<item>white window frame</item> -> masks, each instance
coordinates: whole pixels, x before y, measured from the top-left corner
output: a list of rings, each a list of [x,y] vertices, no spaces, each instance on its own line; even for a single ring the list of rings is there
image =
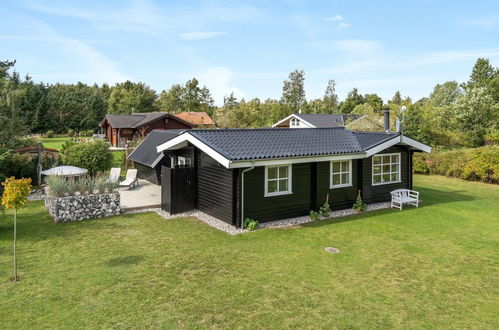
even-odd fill
[[[284,165],[277,165],[265,166],[264,191],[264,197],[269,197],[283,195],[292,194],[292,166],[291,164],[288,164]],[[271,179],[272,181],[276,180],[279,181],[284,178],[279,178],[279,167],[287,167],[288,169],[288,190],[286,191],[268,192],[268,183],[269,181],[268,176],[268,172],[269,168],[278,168],[277,171],[277,179]],[[279,188],[279,184],[277,184],[278,190]]]
[[[290,127],[300,127],[300,119],[293,117],[290,120]]]
[[[383,154],[377,154],[373,155],[371,160],[372,164],[372,178],[371,185],[374,186],[380,185],[393,184],[402,182],[401,179],[401,153],[385,153]],[[381,157],[381,162],[379,165],[381,168],[381,172],[375,175],[377,175],[381,176],[381,180],[383,181],[383,175],[385,174],[389,174],[391,179],[391,174],[396,173],[397,173],[397,172],[390,172],[392,171],[385,173],[383,171],[383,166],[386,165],[393,165],[398,164],[398,176],[398,180],[396,181],[382,182],[378,183],[374,183],[374,165],[375,167],[374,158],[376,157]],[[398,158],[398,163],[392,163],[391,160],[391,156],[392,156],[397,154]],[[390,156],[390,163],[385,164],[384,162],[383,164],[383,156]]]
[[[330,161],[330,189],[332,189],[346,187],[352,186],[352,160],[338,160],[336,161]],[[340,174],[340,179],[342,174],[345,174],[348,173],[349,183],[333,185],[333,174]],[[341,170],[341,164],[340,167],[340,172],[337,172],[333,173],[333,163],[342,163],[344,162],[348,162],[348,172],[345,172]]]

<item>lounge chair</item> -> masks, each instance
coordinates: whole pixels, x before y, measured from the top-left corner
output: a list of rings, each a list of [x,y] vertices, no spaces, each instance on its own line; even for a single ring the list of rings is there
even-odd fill
[[[121,173],[121,169],[119,168],[111,168],[108,181],[111,182],[118,182],[120,178]]]
[[[402,208],[403,204],[407,204],[412,205],[418,207],[419,203],[419,192],[413,190],[405,189],[396,189],[398,190],[391,191],[392,200],[391,201],[391,208],[397,208],[402,211]]]
[[[126,175],[125,180],[119,183],[119,186],[122,187],[128,187],[129,189],[134,187],[138,185],[137,170],[138,169],[128,169]]]

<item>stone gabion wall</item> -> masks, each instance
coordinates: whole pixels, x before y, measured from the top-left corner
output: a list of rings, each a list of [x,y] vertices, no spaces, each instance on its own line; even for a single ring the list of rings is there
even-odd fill
[[[120,196],[118,192],[114,193],[106,194],[79,195],[63,197],[46,197],[45,201],[45,205],[48,211],[56,223],[63,222],[84,220],[85,219],[98,218],[116,215],[120,214]]]

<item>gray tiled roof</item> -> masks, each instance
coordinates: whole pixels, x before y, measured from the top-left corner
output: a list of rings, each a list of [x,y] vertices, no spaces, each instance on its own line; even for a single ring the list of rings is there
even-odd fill
[[[145,165],[152,166],[158,158],[163,156],[162,153],[158,154],[155,147],[177,136],[185,130],[153,130],[134,150],[127,158],[134,161]]]
[[[360,153],[364,151],[353,132],[342,127],[335,128],[277,128],[255,129],[229,129],[207,130],[189,130],[188,133],[194,136],[228,159],[233,160],[262,159],[298,157]]]
[[[395,133],[375,132],[371,132],[353,131],[362,148],[365,150],[372,148],[382,143],[395,137],[400,135],[400,133]]]
[[[356,119],[362,115],[354,114],[294,114],[298,117],[304,120],[318,128],[334,127],[345,126],[345,121]]]

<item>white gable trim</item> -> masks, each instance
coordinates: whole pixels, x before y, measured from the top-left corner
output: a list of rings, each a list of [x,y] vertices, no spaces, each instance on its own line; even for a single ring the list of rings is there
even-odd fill
[[[385,142],[366,151],[366,156],[369,157],[386,149],[394,145],[398,144],[402,144],[407,145],[415,149],[425,152],[430,153],[432,149],[431,147],[412,139],[405,136],[398,136]]]
[[[401,143],[412,147],[420,150],[424,152],[431,153],[432,149],[431,147],[415,140],[405,136],[401,136]]]
[[[314,125],[308,122],[302,118],[294,114],[292,114],[287,117],[276,123],[277,124],[272,125],[272,127],[276,127],[286,121],[288,121],[292,118],[296,118],[297,119],[307,127],[310,128],[316,128]],[[289,124],[288,127],[290,127]]]
[[[186,146],[190,143],[197,147],[204,152],[224,166],[224,167],[229,168],[230,161],[225,157],[207,145],[203,142],[192,135],[190,133],[186,132],[158,146],[157,147],[157,153],[162,152],[166,150],[172,150],[179,149]]]

